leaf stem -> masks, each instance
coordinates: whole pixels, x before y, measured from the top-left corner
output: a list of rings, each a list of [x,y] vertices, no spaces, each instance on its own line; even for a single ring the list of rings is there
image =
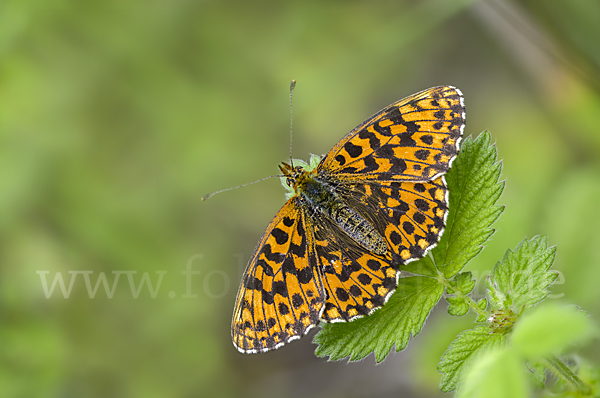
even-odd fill
[[[546,366],[551,370],[558,376],[564,380],[576,391],[584,395],[591,395],[591,390],[590,386],[581,380],[565,363],[555,356],[551,356],[545,360]]]

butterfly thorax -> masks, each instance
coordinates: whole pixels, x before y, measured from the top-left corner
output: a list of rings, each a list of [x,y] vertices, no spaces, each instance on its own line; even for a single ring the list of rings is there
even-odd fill
[[[345,203],[328,183],[320,178],[316,170],[308,171],[300,166],[293,167],[284,162],[279,168],[287,178],[287,184],[294,189],[296,196],[310,208],[327,216],[354,240],[370,252],[382,255],[386,254],[388,250],[386,242],[379,232],[360,214]]]

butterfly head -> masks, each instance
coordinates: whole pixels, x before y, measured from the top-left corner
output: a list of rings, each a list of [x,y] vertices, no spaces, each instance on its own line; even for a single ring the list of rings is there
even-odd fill
[[[282,175],[280,179],[283,186],[286,190],[286,198],[289,199],[292,197],[297,196],[297,191],[299,187],[299,183],[304,179],[317,173],[316,169],[321,160],[321,156],[312,154],[309,162],[298,159],[293,159],[293,166],[284,162],[279,166]]]
[[[294,167],[287,163],[283,162],[279,167],[285,179],[285,183],[289,188],[295,189],[297,181],[302,178],[305,173],[307,173],[303,166],[296,166]]]

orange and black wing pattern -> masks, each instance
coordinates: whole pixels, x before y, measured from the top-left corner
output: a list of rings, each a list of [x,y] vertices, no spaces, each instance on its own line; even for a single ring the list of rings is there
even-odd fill
[[[458,153],[465,122],[464,100],[459,90],[449,86],[429,89],[397,102],[374,115],[342,139],[323,159],[317,169],[317,174],[332,187],[347,205],[356,211],[375,228],[387,243],[388,253],[384,256],[366,252],[350,242],[339,242],[347,239],[341,234],[316,233],[316,250],[321,259],[329,257],[329,261],[324,263],[323,280],[327,294],[326,306],[322,316],[325,321],[349,321],[382,306],[396,288],[401,265],[422,257],[437,244],[444,230],[448,209],[448,190],[443,176]]]
[[[316,273],[316,258],[310,242],[312,242],[312,229],[306,219],[303,208],[299,207],[297,198],[292,198],[283,207],[272,221],[258,244],[244,274],[237,296],[232,323],[232,337],[234,345],[241,353],[255,353],[268,351],[278,348],[284,344],[300,337],[318,323],[324,307],[325,293],[320,279]]]
[[[429,89],[394,103],[368,119],[343,138],[321,161],[314,171],[296,170],[288,165],[288,185],[294,186],[295,194],[284,206],[270,224],[257,246],[244,275],[237,297],[232,325],[232,337],[235,346],[244,354],[269,351],[303,335],[321,320],[329,322],[348,321],[368,314],[384,305],[396,288],[402,265],[422,257],[437,244],[444,230],[448,209],[448,190],[443,176],[457,155],[465,123],[465,111],[462,93],[452,86],[440,86]]]
[[[324,157],[319,166],[318,171],[327,175],[334,174],[339,179],[354,179],[382,181],[429,181],[446,172],[457,154],[465,123],[465,113],[464,102],[461,91],[451,86],[439,86],[420,92],[395,103],[372,116],[339,141],[333,149]]]
[[[358,317],[367,315],[384,304],[397,287],[398,267],[394,263],[389,253],[383,254],[377,254],[366,251],[326,217],[314,216],[319,218],[315,226],[315,251],[317,255],[319,268],[326,294],[325,310],[320,318],[324,321],[329,322],[350,321]]]

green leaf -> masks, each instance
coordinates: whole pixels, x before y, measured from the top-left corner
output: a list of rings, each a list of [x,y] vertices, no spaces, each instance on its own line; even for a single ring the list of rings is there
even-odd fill
[[[431,310],[440,299],[444,291],[443,287],[437,280],[427,277],[413,276],[400,279],[397,289],[385,306],[366,317],[360,318],[348,323],[337,323],[325,324],[322,329],[314,338],[314,342],[320,345],[314,353],[320,357],[329,356],[331,360],[338,360],[349,357],[351,361],[359,360],[374,352],[377,362],[381,362],[388,354],[395,343],[397,352],[404,349],[408,343],[410,337],[418,334]]]
[[[476,282],[472,277],[471,272],[466,272],[456,275],[450,282],[454,289],[447,288],[447,294],[453,294],[457,291],[465,295],[469,294],[474,289]],[[453,316],[462,316],[468,313],[470,307],[468,302],[463,298],[459,296],[449,296],[445,298],[449,302],[448,313]]]
[[[466,295],[470,293],[474,288],[476,284],[476,280],[472,278],[472,272],[462,272],[464,273],[457,274],[451,282],[451,283],[457,290]]]
[[[549,270],[553,263],[556,251],[556,247],[549,247],[545,237],[536,236],[530,240],[525,239],[518,245],[514,251],[508,250],[501,261],[496,264],[486,283],[492,307],[496,309],[510,309],[517,314],[521,313],[523,309],[529,309],[546,298],[549,293],[547,289],[554,281],[559,273]]]
[[[515,324],[510,340],[512,346],[522,355],[527,358],[535,359],[558,354],[571,345],[582,342],[591,337],[594,333],[595,329],[589,317],[583,312],[574,307],[566,307],[552,304],[538,307],[534,310],[522,316]]]
[[[401,270],[409,272],[414,274],[433,277],[433,278],[437,278],[439,273],[435,264],[431,256],[431,251],[428,255],[420,259],[401,266]]]
[[[473,365],[466,373],[463,384],[456,395],[460,398],[503,398],[507,397],[516,398],[525,398],[529,397],[529,393],[523,365],[521,358],[514,351],[496,348],[477,358]]]
[[[455,390],[463,375],[476,358],[478,358],[481,354],[494,347],[502,347],[505,343],[505,335],[492,333],[489,327],[483,326],[478,326],[473,329],[467,330],[459,334],[456,339],[452,342],[448,350],[444,353],[438,366],[438,370],[442,375],[442,379],[440,385],[441,390],[447,392]]]
[[[448,313],[453,316],[462,316],[468,313],[470,307],[468,303],[463,298],[455,296],[450,297],[445,297],[449,304],[448,309]]]
[[[439,268],[447,278],[454,276],[474,257],[482,250],[484,244],[494,232],[490,227],[497,219],[505,207],[495,205],[504,188],[504,183],[498,181],[501,173],[501,165],[497,160],[497,152],[495,146],[491,146],[491,134],[485,130],[474,141],[469,137],[464,140],[460,153],[446,177],[449,188],[449,215],[447,221],[448,227],[440,241],[439,250],[433,252],[434,259]]]
[[[449,189],[449,212],[446,229],[438,244],[432,251],[433,258],[438,267],[444,274],[446,278],[450,278],[457,274],[468,262],[482,250],[483,245],[494,232],[490,227],[503,211],[503,207],[495,205],[503,190],[504,182],[497,182],[501,172],[501,164],[496,160],[497,155],[495,146],[490,146],[491,138],[490,132],[484,131],[474,141],[468,136],[463,142],[460,153],[445,178]],[[423,260],[409,264],[402,268],[420,275]],[[422,267],[427,270],[432,267]]]
[[[482,298],[477,302],[477,306],[481,309],[485,311],[487,307],[487,300],[486,298]]]
[[[481,309],[485,311],[486,311],[487,307],[487,300],[486,298],[482,298],[477,302],[477,306]],[[476,322],[482,322],[486,321],[486,317],[485,317],[482,315],[478,315],[476,319]]]

